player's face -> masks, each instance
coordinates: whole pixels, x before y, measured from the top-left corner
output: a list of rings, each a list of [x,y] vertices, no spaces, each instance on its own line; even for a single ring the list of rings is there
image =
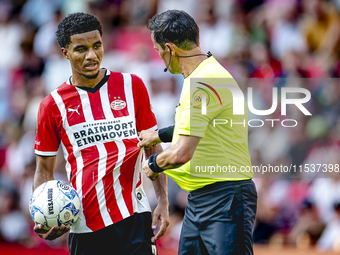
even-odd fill
[[[103,55],[103,50],[102,39],[98,30],[94,30],[86,33],[76,34],[71,36],[71,42],[67,49],[64,49],[63,53],[70,61],[73,72],[79,73],[86,78],[90,79],[94,79],[98,76]]]

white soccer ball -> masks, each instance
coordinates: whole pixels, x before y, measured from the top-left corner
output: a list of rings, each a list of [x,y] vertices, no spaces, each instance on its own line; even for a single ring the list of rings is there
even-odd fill
[[[66,226],[71,226],[77,219],[79,215],[81,205],[79,197],[76,191],[73,187],[66,183],[62,181],[56,180],[52,180],[46,182],[37,187],[31,196],[29,208],[31,217],[36,224],[42,224],[44,230],[48,230],[55,225],[59,227],[63,224]]]

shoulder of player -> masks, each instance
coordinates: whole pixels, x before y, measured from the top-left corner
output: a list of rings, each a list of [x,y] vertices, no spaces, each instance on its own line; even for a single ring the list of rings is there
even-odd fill
[[[142,79],[138,76],[134,74],[130,74],[131,76],[132,84],[132,88],[134,93],[137,93],[141,92],[141,93],[146,90],[146,87]]]
[[[109,71],[110,73],[110,77],[114,79],[111,80],[115,80],[116,78],[121,79],[122,79],[125,74],[127,74],[131,76],[131,81],[133,86],[144,86],[144,83],[140,77],[135,74],[128,73],[124,73],[120,72]]]
[[[61,117],[60,112],[58,108],[57,104],[51,94],[49,94],[42,100],[39,107],[38,118],[39,119],[43,119],[47,117],[48,116],[50,116],[55,120],[59,119]],[[40,123],[39,120],[38,123]]]
[[[66,84],[66,82],[65,82],[58,87],[49,94],[41,101],[40,105],[41,109],[43,107],[48,111],[53,109],[51,108],[57,107],[57,104],[52,94],[57,93],[59,93],[63,91],[67,90],[67,88],[71,85]]]
[[[132,85],[135,86],[145,86],[143,80],[138,76],[134,74],[130,74],[132,78]]]
[[[49,108],[56,104],[55,100],[54,99],[50,93],[49,95],[48,95],[42,100],[40,104],[42,106],[40,107]]]

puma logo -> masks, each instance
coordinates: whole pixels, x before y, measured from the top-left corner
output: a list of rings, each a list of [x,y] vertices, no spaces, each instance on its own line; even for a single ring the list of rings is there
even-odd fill
[[[68,110],[67,108],[68,112],[76,112],[79,116],[80,114],[78,110],[80,106],[79,104],[77,108],[77,109],[68,108]]]

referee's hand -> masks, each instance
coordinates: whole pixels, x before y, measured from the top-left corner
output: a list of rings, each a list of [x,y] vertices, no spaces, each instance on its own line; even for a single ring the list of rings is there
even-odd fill
[[[153,181],[157,180],[159,178],[160,174],[161,173],[154,173],[149,167],[149,163],[148,165],[149,160],[145,160],[143,165],[143,169],[147,177]]]
[[[63,225],[59,226],[61,227],[54,226],[49,230],[48,231],[44,229],[43,228],[42,224],[37,224],[34,226],[34,230],[38,236],[44,239],[49,240],[53,240],[61,236],[66,233],[70,230],[70,227]]]
[[[161,143],[161,139],[160,141],[158,134],[158,131],[146,130],[142,130],[139,135],[139,139],[142,140],[136,145],[141,148],[144,147],[151,147],[159,143]]]

